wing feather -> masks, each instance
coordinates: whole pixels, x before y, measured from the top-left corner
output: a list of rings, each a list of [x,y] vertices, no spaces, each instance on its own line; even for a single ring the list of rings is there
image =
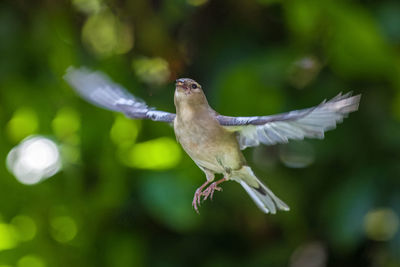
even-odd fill
[[[245,149],[247,147],[256,146],[262,143],[268,145],[272,145],[280,143],[286,143],[290,140],[301,140],[305,138],[324,138],[324,132],[335,128],[337,124],[342,122],[345,117],[350,113],[356,111],[358,108],[361,95],[351,96],[351,92],[344,94],[340,94],[328,101],[323,101],[320,105],[307,109],[291,111],[286,113],[268,116],[242,117],[229,117],[216,114],[216,117],[220,124],[230,131],[236,132],[241,149]],[[64,79],[71,85],[80,96],[95,105],[110,110],[123,113],[130,118],[139,119],[150,119],[155,121],[159,121],[172,123],[175,118],[175,114],[156,110],[147,106],[145,102],[129,93],[127,90],[112,81],[104,73],[83,68],[71,68],[68,69]]]
[[[247,147],[256,146],[262,143],[268,145],[272,145],[280,143],[287,143],[290,139],[297,140],[301,140],[305,138],[313,138],[324,139],[324,132],[333,129],[347,117],[349,113],[356,111],[358,108],[361,95],[351,96],[351,92],[344,94],[340,94],[328,101],[324,101],[319,105],[311,108],[300,110],[269,116],[243,117],[231,117],[219,115],[217,117],[221,125],[230,131],[237,132],[238,139],[241,149],[245,149]]]
[[[172,123],[175,117],[175,114],[156,110],[148,107],[144,101],[130,94],[127,90],[112,81],[104,73],[97,71],[92,71],[86,68],[77,68],[69,67],[64,77],[64,78],[77,93],[83,98],[89,102],[99,107],[110,110],[123,113],[130,118],[139,119],[150,119],[155,121],[159,121]]]

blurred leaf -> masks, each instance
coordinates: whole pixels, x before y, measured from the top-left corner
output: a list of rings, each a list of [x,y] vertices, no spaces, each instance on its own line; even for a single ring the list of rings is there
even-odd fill
[[[378,16],[383,32],[388,39],[396,43],[400,43],[400,3],[397,1],[381,1],[377,10]]]
[[[141,243],[143,241],[134,236],[126,235],[112,235],[107,241],[107,248],[106,254],[107,266],[119,267],[132,266],[144,266],[144,251],[143,247]]]
[[[375,201],[376,196],[374,188],[374,182],[376,171],[371,169],[367,169],[355,176],[350,177],[340,184],[328,195],[322,206],[321,211],[324,223],[326,224],[328,228],[326,233],[330,239],[336,250],[343,252],[348,252],[353,250],[361,241],[364,236],[363,226],[364,224],[363,218],[373,206]]]
[[[89,14],[96,13],[100,11],[102,6],[102,0],[72,0],[72,2],[76,9],[80,10],[82,12]]]
[[[18,241],[17,236],[18,236],[17,232],[13,226],[8,224],[0,223],[0,251],[5,250],[13,249],[14,248],[18,245]]]
[[[56,116],[52,122],[52,127],[55,134],[60,140],[62,140],[72,136],[73,135],[80,129],[80,117],[78,113],[73,109],[69,107],[65,107],[58,111],[57,115]]]
[[[45,267],[46,265],[42,259],[35,255],[31,254],[23,257],[18,261],[17,267]]]
[[[24,138],[35,133],[38,130],[39,124],[38,118],[35,111],[30,108],[21,108],[16,111],[11,119],[8,123],[7,128],[8,135],[11,140],[15,143],[20,141]]]
[[[134,71],[137,76],[144,82],[151,85],[161,85],[166,83],[170,77],[170,72],[168,62],[162,58],[151,58],[141,57],[143,58],[133,59],[132,66]]]
[[[325,1],[316,2],[300,0],[301,1],[289,1],[285,4],[287,20],[288,25],[295,34],[297,39],[310,41],[318,37],[317,32],[321,26],[321,20],[323,17],[323,13],[324,11],[321,2]]]
[[[90,16],[87,20],[82,30],[82,36],[83,40],[96,55],[103,57],[107,57],[114,54],[124,54],[133,48],[133,31],[130,26],[122,23],[109,11],[106,10]]]
[[[194,6],[200,6],[205,4],[209,1],[207,0],[187,0],[187,3]]]
[[[192,187],[190,183],[186,182],[186,179],[177,178],[170,174],[164,174],[160,173],[157,175],[153,174],[147,175],[143,180],[141,186],[141,197],[144,204],[152,216],[167,227],[179,232],[185,232],[195,228],[199,221],[198,215],[192,208],[191,204],[193,196],[191,193]]]
[[[143,169],[150,169],[159,170],[170,169],[178,165],[181,159],[181,150],[176,141],[170,138],[166,137],[160,137],[162,138],[155,139],[140,143],[135,144],[132,148],[127,151],[121,151],[121,154],[120,154],[122,162],[131,167]]]
[[[68,216],[60,216],[52,218],[51,219],[50,223],[52,230],[51,228],[51,233],[54,239],[59,242],[61,243],[65,243],[70,241],[74,239],[78,231],[76,223],[72,217]]]
[[[141,128],[141,121],[137,120],[132,120],[121,114],[117,116],[113,125],[110,131],[110,137],[113,142],[117,145],[122,148],[126,148],[134,144]]]
[[[381,241],[386,241],[392,239],[395,235],[399,228],[399,218],[397,214],[392,210],[388,208],[379,208],[381,209],[376,209],[368,212],[365,217],[365,225],[364,223],[366,235],[370,238],[374,240]]]
[[[336,72],[347,77],[362,77],[366,75],[370,77],[383,77],[392,73],[393,57],[393,51],[388,45],[383,38],[376,23],[364,9],[345,6],[347,5],[331,5],[330,12],[332,23],[330,31],[332,35],[332,39],[326,42],[326,48],[329,55],[332,66]]]

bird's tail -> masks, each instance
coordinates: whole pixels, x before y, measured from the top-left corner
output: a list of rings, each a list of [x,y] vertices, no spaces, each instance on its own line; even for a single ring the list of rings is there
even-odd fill
[[[281,200],[265,185],[256,177],[250,167],[244,165],[241,169],[232,173],[232,179],[240,183],[260,209],[264,212],[267,213],[275,214],[277,209],[286,211],[290,210],[289,206]]]

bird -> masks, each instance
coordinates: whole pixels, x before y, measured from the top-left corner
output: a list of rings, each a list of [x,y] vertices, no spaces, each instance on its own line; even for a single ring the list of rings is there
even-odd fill
[[[201,85],[192,79],[188,78],[177,79],[175,84],[174,101],[176,113],[160,111],[148,106],[145,102],[130,93],[120,85],[112,81],[106,74],[83,67],[69,67],[64,76],[65,81],[83,98],[89,102],[99,107],[124,114],[130,119],[147,119],[155,121],[170,123],[173,127],[177,140],[185,151],[199,168],[205,173],[206,181],[195,191],[192,203],[194,210],[198,213],[202,201],[213,198],[215,191],[222,191],[221,183],[228,181],[237,181],[249,195],[258,207],[265,213],[275,214],[277,210],[290,211],[289,206],[279,198],[255,175],[242,153],[245,148],[257,146],[260,144],[271,145],[287,143],[291,140],[302,140],[306,138],[314,138],[323,139],[325,131],[334,129],[350,113],[358,110],[361,94],[353,96],[351,92],[344,94],[340,93],[335,97],[314,107],[266,116],[236,117],[221,115],[210,107]],[[215,181],[215,175],[221,174],[223,178]]]

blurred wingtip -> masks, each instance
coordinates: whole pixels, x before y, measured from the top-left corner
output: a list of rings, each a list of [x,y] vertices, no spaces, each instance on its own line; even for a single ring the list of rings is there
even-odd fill
[[[83,66],[77,67],[72,65],[67,68],[63,77],[67,82],[69,82],[76,79],[78,75],[87,75],[93,73],[95,73],[95,71],[93,71],[85,66]]]
[[[65,78],[75,72],[80,69],[84,69],[86,67],[76,67],[71,65],[71,66],[68,67],[65,72],[64,77]]]
[[[331,105],[336,106],[338,110],[342,113],[348,113],[353,112],[358,110],[361,97],[361,94],[356,95],[352,97],[353,91],[350,91],[344,94],[340,93],[336,96],[328,101],[327,103]]]
[[[76,67],[70,66],[66,69],[64,76],[63,74],[63,79],[68,82],[71,72],[72,72],[76,69],[74,68]]]
[[[131,94],[124,88],[118,84],[113,82],[106,74],[100,71],[91,69],[84,66],[79,67],[69,66],[66,71],[63,77],[64,79],[76,93],[89,102],[99,107],[115,111],[122,111],[121,108],[122,105],[126,106],[127,104],[130,108],[141,109],[147,109],[145,102],[136,97]]]
[[[66,74],[78,68],[75,68],[77,67],[70,65],[72,66],[69,66],[66,70]]]
[[[352,105],[356,106],[357,108],[358,109],[361,98],[361,94],[357,94],[359,95],[352,96],[348,98]]]
[[[76,67],[71,65],[67,68],[63,77],[63,79],[73,87],[74,83],[75,82],[76,82],[77,75],[84,73],[82,72],[87,72],[87,69],[84,67]]]

